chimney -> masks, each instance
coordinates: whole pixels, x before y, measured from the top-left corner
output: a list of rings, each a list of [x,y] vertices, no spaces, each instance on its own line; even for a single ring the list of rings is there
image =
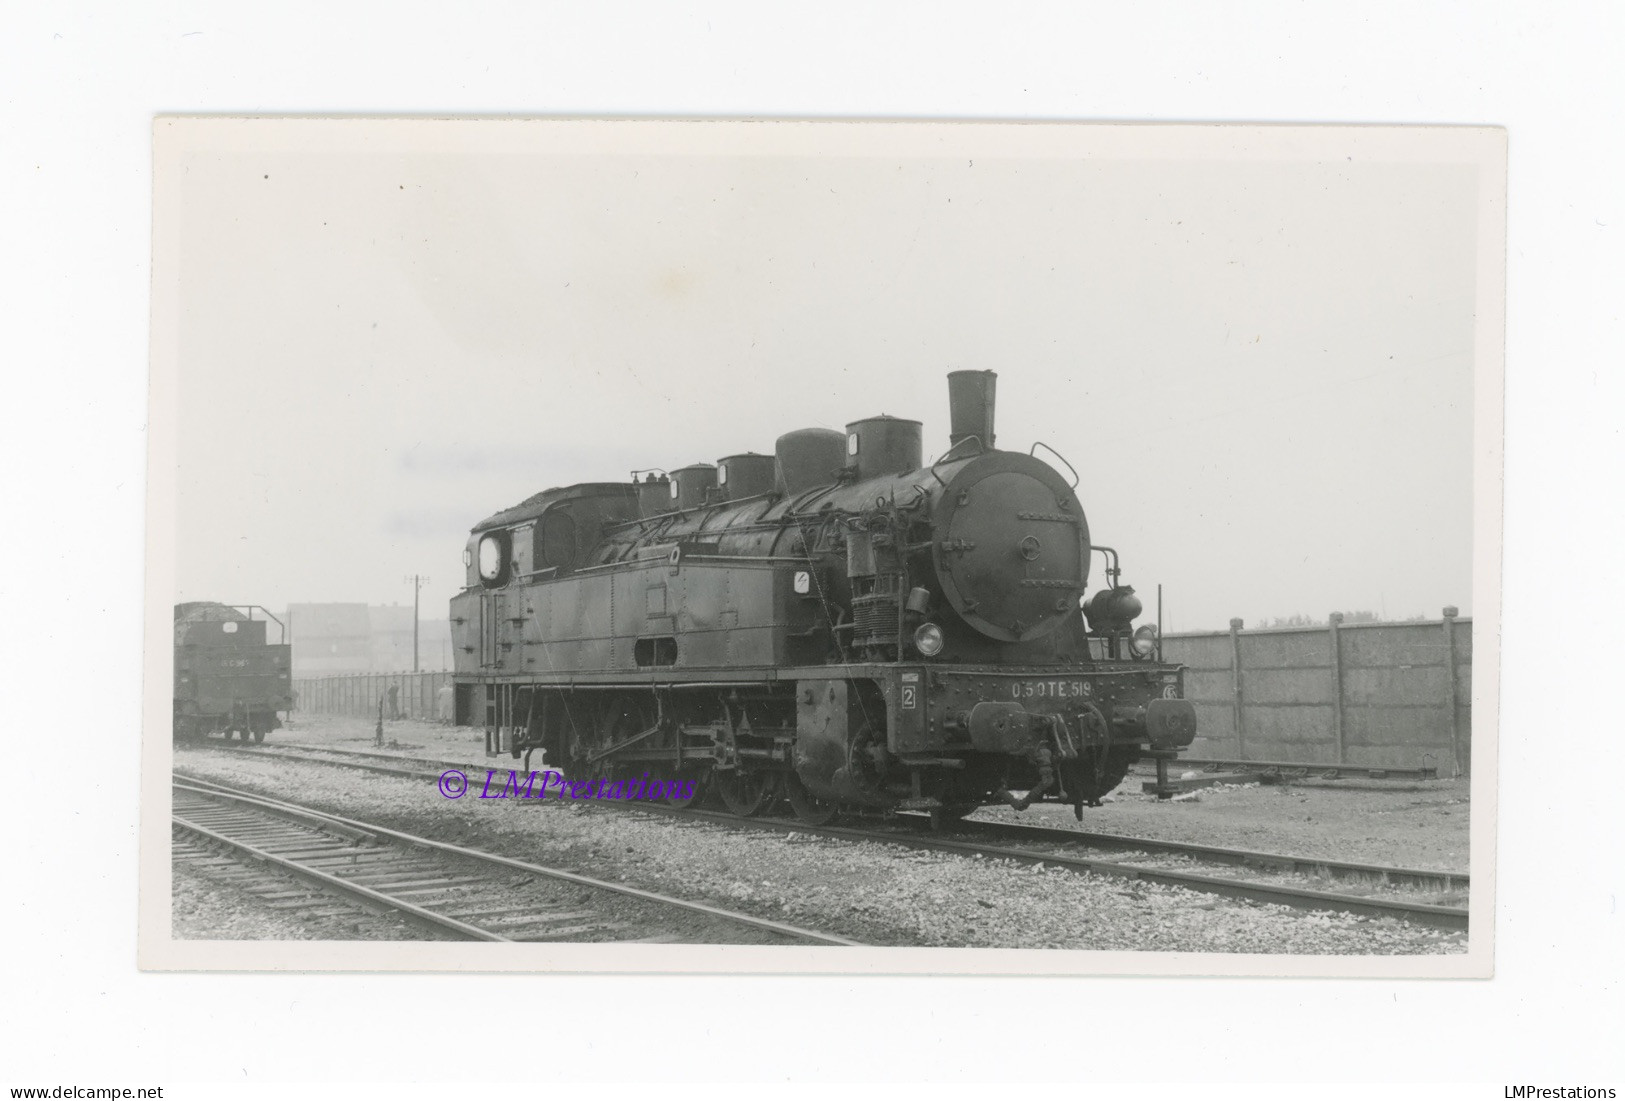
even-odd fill
[[[951,425],[950,444],[954,445],[971,436],[978,437],[984,449],[991,450],[994,446],[994,426],[996,373],[990,370],[961,370],[948,373]]]

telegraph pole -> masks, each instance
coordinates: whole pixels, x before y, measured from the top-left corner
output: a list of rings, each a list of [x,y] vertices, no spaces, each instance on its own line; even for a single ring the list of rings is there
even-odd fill
[[[422,585],[431,579],[425,575],[412,575],[404,579],[414,585],[414,611],[413,642],[414,650],[413,673],[419,672],[419,628],[418,624],[419,608],[419,593]]]

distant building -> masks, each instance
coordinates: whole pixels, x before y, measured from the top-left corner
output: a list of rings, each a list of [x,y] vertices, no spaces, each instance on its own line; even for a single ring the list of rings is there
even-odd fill
[[[413,667],[413,609],[410,605],[372,606],[357,603],[291,604],[284,618],[292,648],[292,666],[295,677],[377,672],[410,672]],[[419,620],[417,624],[419,667],[423,672],[450,669],[451,638],[448,620]]]
[[[410,671],[413,667],[413,610],[410,605],[398,606],[370,606],[372,672]],[[424,671],[437,671],[450,668],[450,637],[449,621],[422,619],[417,624],[419,668]]]

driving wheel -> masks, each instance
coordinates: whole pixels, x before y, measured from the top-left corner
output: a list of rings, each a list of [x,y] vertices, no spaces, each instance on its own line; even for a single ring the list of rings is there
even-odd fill
[[[713,772],[713,783],[724,805],[730,813],[743,817],[751,817],[759,814],[769,806],[775,794],[776,778],[774,773],[763,771],[753,771],[735,768],[727,771]]]
[[[834,819],[839,810],[839,804],[833,801],[825,800],[813,795],[805,786],[793,770],[785,774],[785,784],[786,794],[797,817],[803,822],[812,826],[822,826]]]

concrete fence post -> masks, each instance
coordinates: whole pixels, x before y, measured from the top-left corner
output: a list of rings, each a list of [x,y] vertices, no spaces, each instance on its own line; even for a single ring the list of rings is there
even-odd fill
[[[1344,619],[1344,614],[1334,611],[1328,615],[1328,632],[1332,674],[1333,706],[1333,733],[1337,764],[1346,764],[1343,676],[1339,628]]]
[[[1243,626],[1243,619],[1233,618],[1229,621],[1231,640],[1231,651],[1233,682],[1233,712],[1237,743],[1237,758],[1246,759],[1245,721],[1243,695],[1243,678],[1241,660],[1241,651],[1239,634]]]
[[[1470,769],[1461,729],[1458,696],[1459,687],[1455,638],[1455,620],[1459,613],[1456,606],[1445,606],[1442,611],[1442,625],[1445,643],[1444,649],[1446,668],[1447,713],[1455,768],[1455,776],[1460,777],[1466,775]]]

